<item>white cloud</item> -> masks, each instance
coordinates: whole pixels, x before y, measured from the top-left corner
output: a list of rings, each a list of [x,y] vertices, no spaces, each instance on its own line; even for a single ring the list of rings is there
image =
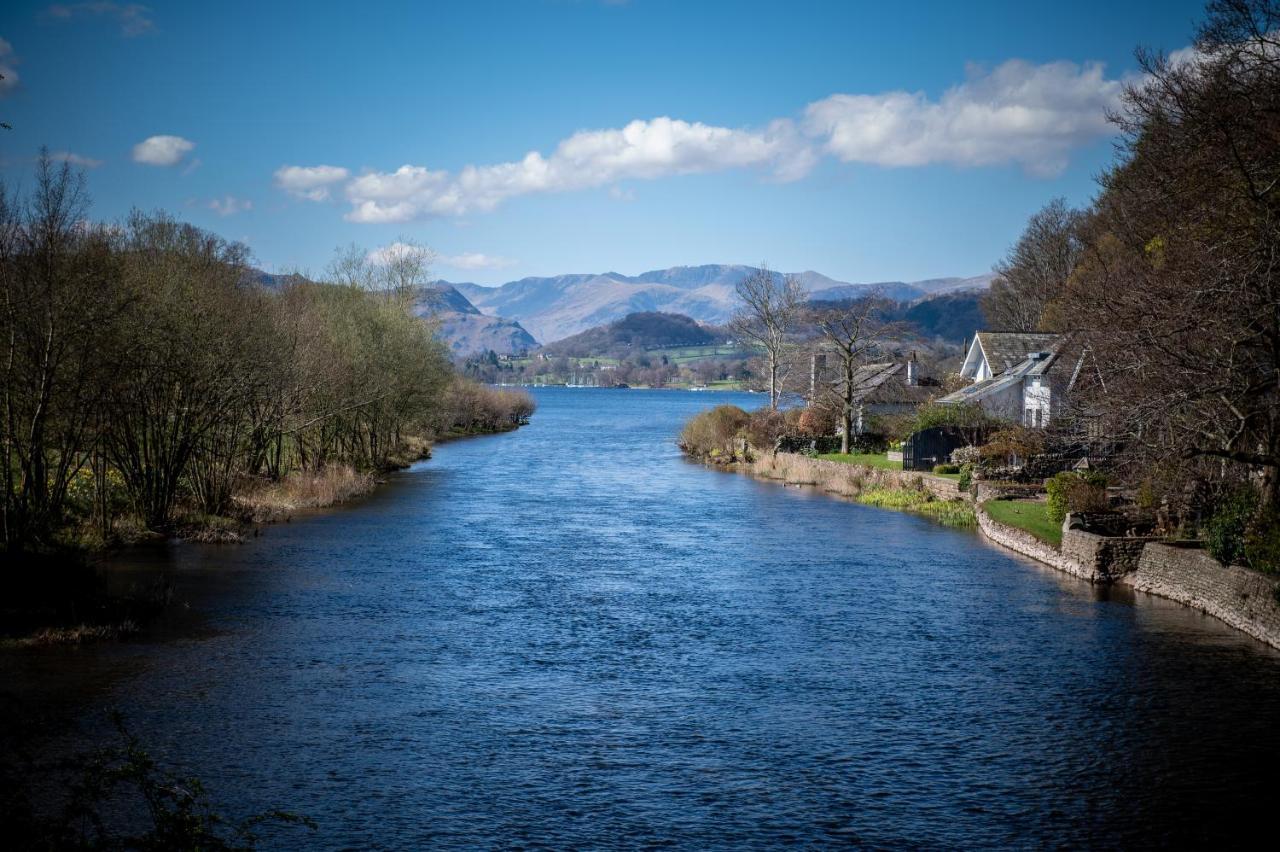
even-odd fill
[[[120,27],[122,36],[131,37],[137,36],[154,30],[154,22],[149,18],[150,9],[144,5],[128,3],[124,4],[99,1],[68,4],[55,4],[48,7],[46,13],[49,17],[60,20],[70,20],[76,17],[102,17],[114,20]]]
[[[223,198],[211,200],[205,205],[219,216],[226,217],[250,210],[254,207],[251,200],[241,199],[226,194]]]
[[[20,62],[9,42],[0,36],[0,78],[0,97],[17,87],[20,79],[15,67]]]
[[[1123,83],[1105,78],[1102,64],[1057,62],[1040,66],[1013,59],[988,72],[970,67],[967,81],[949,89],[935,102],[923,94],[900,91],[877,95],[836,94],[806,107],[804,131],[825,141],[825,151],[845,161],[892,167],[919,166],[942,163],[966,167],[1016,163],[1032,174],[1051,177],[1065,168],[1071,150],[1113,132],[1105,117],[1108,109],[1118,106]]]
[[[181,137],[170,135],[158,135],[150,137],[134,146],[132,156],[134,161],[143,164],[168,167],[177,165],[196,147],[195,143]]]
[[[102,160],[80,155],[73,152],[65,151],[60,151],[49,154],[50,160],[65,162],[75,166],[91,169],[99,167],[103,164]]]
[[[324,165],[310,167],[294,166],[283,166],[274,173],[274,177],[276,186],[294,195],[313,201],[324,201],[330,197],[330,185],[348,179],[349,172],[346,168]]]
[[[497,269],[511,266],[517,263],[514,259],[480,253],[464,253],[457,255],[443,255],[438,258],[442,264],[453,268],[466,270],[485,269]]]
[[[790,120],[780,119],[762,130],[740,130],[660,117],[649,121],[634,120],[623,128],[578,132],[561,142],[549,157],[533,150],[519,161],[482,166],[466,166],[456,174],[406,164],[393,172],[371,172],[351,179],[345,193],[353,208],[346,217],[358,223],[400,222],[423,217],[463,215],[472,211],[490,211],[509,198],[534,193],[571,191],[607,185],[623,179],[648,179],[749,167],[767,169],[779,180],[793,180],[805,175],[817,158]]]
[[[620,201],[629,202],[635,200],[635,193],[631,190],[614,185],[609,187],[608,193],[611,198]]]
[[[435,259],[435,254],[428,247],[397,241],[386,246],[370,251],[367,255],[367,260],[373,264],[382,266],[402,257],[409,256],[417,256],[427,264]]]
[[[729,128],[663,117],[632,121],[623,128],[580,131],[562,140],[549,155],[532,150],[519,160],[485,165],[468,165],[455,172],[407,164],[393,171],[370,171],[352,178],[346,169],[334,166],[284,167],[276,172],[276,185],[299,196],[322,202],[339,182],[351,207],[345,218],[360,223],[389,223],[490,211],[510,199],[525,195],[607,187],[611,198],[630,201],[631,191],[618,187],[619,182],[738,169],[754,169],[779,182],[797,180],[808,174],[824,153],[841,160],[885,167],[1018,165],[1030,174],[1047,177],[1063,171],[1073,150],[1114,132],[1105,115],[1119,104],[1123,82],[1106,78],[1102,64],[1057,62],[1039,65],[1012,59],[990,70],[970,66],[966,80],[932,100],[923,93],[836,94],[806,106],[801,122],[781,117],[758,129]]]

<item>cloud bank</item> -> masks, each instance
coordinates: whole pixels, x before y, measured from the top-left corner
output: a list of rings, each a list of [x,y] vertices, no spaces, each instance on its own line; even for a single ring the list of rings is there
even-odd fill
[[[750,168],[771,180],[792,181],[805,177],[824,155],[845,162],[894,168],[945,165],[965,168],[1014,164],[1034,176],[1051,177],[1065,170],[1073,150],[1112,133],[1105,114],[1119,103],[1123,82],[1106,77],[1101,63],[1056,62],[1040,65],[1013,59],[991,69],[970,66],[965,80],[933,100],[921,92],[894,91],[875,95],[835,94],[806,106],[800,119],[779,118],[760,128],[728,128],[664,117],[633,121],[621,128],[579,131],[561,141],[548,156],[532,150],[519,160],[486,165],[468,165],[455,173],[407,163],[393,171],[370,171],[351,178],[345,168],[330,166],[286,166],[275,172],[277,186],[311,201],[325,201],[339,182],[350,209],[344,218],[358,223],[394,223],[490,211],[518,196],[608,187],[616,197],[616,182]]]
[[[150,137],[134,146],[132,150],[132,157],[135,162],[152,166],[169,167],[177,165],[196,147],[194,142],[178,136],[168,135],[159,135]]]
[[[474,252],[455,255],[441,255],[438,259],[441,264],[454,268],[463,270],[494,269],[509,267],[517,263],[514,259]]]
[[[330,186],[349,178],[349,172],[346,168],[324,165],[310,167],[290,166],[281,167],[273,174],[276,186],[299,197],[314,201],[324,201],[330,197]]]

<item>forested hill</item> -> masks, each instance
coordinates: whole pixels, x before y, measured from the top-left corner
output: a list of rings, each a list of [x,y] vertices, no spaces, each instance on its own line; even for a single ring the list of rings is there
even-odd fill
[[[544,350],[547,354],[573,357],[602,356],[620,356],[652,348],[713,345],[727,341],[728,336],[724,329],[716,326],[703,325],[686,315],[660,312],[637,312],[605,325],[595,327],[548,345]]]

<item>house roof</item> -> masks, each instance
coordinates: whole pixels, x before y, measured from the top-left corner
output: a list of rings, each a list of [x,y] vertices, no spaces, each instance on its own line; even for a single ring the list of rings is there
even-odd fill
[[[1047,345],[1032,349],[1014,365],[997,371],[995,375],[940,398],[936,402],[950,404],[976,401],[1007,388],[1029,376],[1045,376],[1054,374],[1059,365],[1069,366],[1061,357],[1067,348],[1068,336],[1053,334],[995,334],[999,338],[1022,338],[1021,345],[1030,344],[1033,338],[1047,339]],[[1006,340],[991,341],[998,346],[1003,346],[1005,355],[1013,353],[1015,347]]]
[[[1056,351],[1063,339],[1063,335],[1051,333],[992,332],[978,332],[975,337],[993,375],[998,375],[1020,365],[1033,353],[1048,351]]]
[[[854,393],[853,398],[854,403],[918,403],[926,400],[929,395],[928,389],[905,383],[906,365],[900,362],[865,365],[857,369],[853,378]]]
[[[1020,367],[972,384],[939,398],[935,401],[942,404],[957,404],[977,401],[1021,382],[1025,374]]]

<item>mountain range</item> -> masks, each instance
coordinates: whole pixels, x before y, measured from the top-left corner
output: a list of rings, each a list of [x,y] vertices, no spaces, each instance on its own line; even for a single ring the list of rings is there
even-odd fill
[[[538,343],[517,321],[502,317],[483,314],[464,296],[449,284],[439,283],[425,289],[415,302],[413,309],[416,315],[433,317],[440,322],[439,336],[448,346],[455,357],[475,354],[490,350],[504,354],[523,352],[536,347]]]
[[[464,282],[438,282],[439,286],[453,288],[484,315],[514,320],[540,342],[549,343],[638,312],[680,313],[704,323],[725,324],[736,308],[735,286],[757,268],[743,265],[704,265],[673,267],[630,276],[614,272],[524,278],[493,287]],[[891,300],[915,302],[943,294],[987,289],[993,275],[955,277],[909,282],[896,281],[864,283],[841,282],[812,270],[795,274],[814,301],[830,301],[853,298],[878,290]]]

